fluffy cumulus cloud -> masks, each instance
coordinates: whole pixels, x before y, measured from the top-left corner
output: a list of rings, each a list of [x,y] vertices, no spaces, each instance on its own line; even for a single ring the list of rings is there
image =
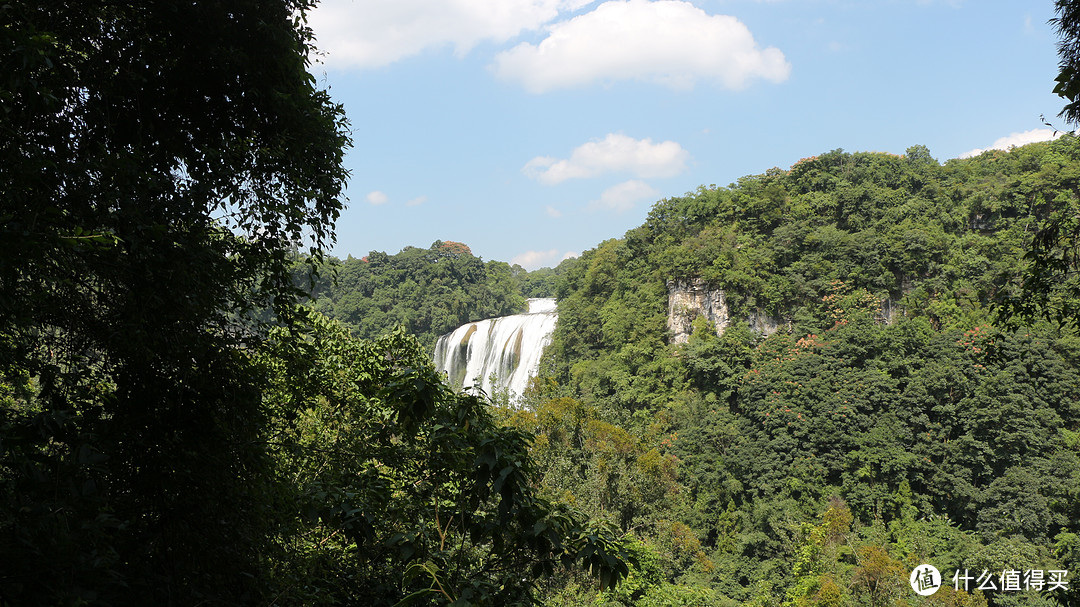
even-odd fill
[[[661,193],[641,180],[629,180],[610,187],[603,191],[599,199],[590,204],[591,209],[608,210],[620,213],[634,207],[639,201],[654,199]]]
[[[977,148],[960,155],[960,158],[969,158],[980,155],[984,152],[991,150],[1007,150],[1011,148],[1054,139],[1063,134],[1059,131],[1051,129],[1034,129],[1027,131],[1018,133],[1014,133],[996,140],[988,148]]]
[[[533,158],[522,169],[526,175],[548,185],[558,184],[569,179],[593,177],[612,172],[626,172],[642,178],[671,177],[685,170],[689,154],[681,145],[673,141],[654,143],[648,138],[640,140],[621,134],[609,134],[602,140],[588,142],[574,149],[569,158],[561,159],[544,156]]]
[[[572,11],[589,4],[592,0],[423,0],[323,0],[309,16],[309,23],[316,34],[319,51],[327,53],[325,59],[327,66],[339,68],[376,68],[419,53],[428,48],[450,46],[461,56],[481,41],[505,42],[525,31],[536,29],[567,11]]]
[[[523,43],[497,55],[492,68],[500,78],[519,83],[531,92],[540,93],[560,88],[625,80],[641,80],[660,83],[675,88],[689,88],[698,80],[714,81],[730,89],[741,89],[754,79],[782,82],[788,78],[791,68],[779,48],[760,48],[749,29],[735,17],[709,14],[689,2],[666,0],[652,2],[645,0],[607,1],[589,12],[549,26],[546,38],[538,44]]]
[[[375,205],[380,205],[384,204],[388,201],[388,197],[385,193],[376,190],[371,192],[366,195],[366,199],[370,204]]]
[[[546,251],[528,251],[512,258],[511,263],[519,265],[527,270],[534,270],[541,267],[551,267],[566,259],[580,256],[577,252],[565,252],[561,253],[556,249],[551,249]]]

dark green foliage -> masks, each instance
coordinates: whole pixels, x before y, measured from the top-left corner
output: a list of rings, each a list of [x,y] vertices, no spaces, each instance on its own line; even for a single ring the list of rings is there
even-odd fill
[[[396,333],[377,343],[355,341],[340,327],[297,305],[307,294],[295,285],[296,274],[319,279],[346,175],[340,163],[348,138],[342,110],[317,89],[306,67],[311,33],[304,25],[305,0],[121,3],[95,1],[0,4],[0,193],[0,605],[221,605],[532,604],[535,581],[565,567],[580,567],[608,587],[627,574],[626,553],[611,531],[536,493],[526,434],[495,426],[484,402],[448,391],[415,339]],[[448,317],[435,316],[445,299],[418,308],[425,326],[454,327],[463,315],[517,311],[523,302],[508,264],[480,262],[454,242],[430,251],[373,260],[391,266],[398,260],[408,277],[434,276],[423,288],[477,285]],[[303,246],[305,269],[297,270],[293,259]],[[414,282],[411,302],[429,296]]]
[[[322,605],[393,605],[407,598],[406,604],[529,605],[536,585],[558,569],[580,565],[609,587],[627,573],[625,550],[606,527],[588,527],[582,515],[539,495],[533,483],[539,475],[528,453],[529,437],[520,431],[496,425],[486,405],[474,396],[455,394],[444,385],[416,339],[399,331],[373,342],[351,338],[344,328],[313,313],[307,326],[299,331],[280,330],[270,337],[274,346],[263,360],[273,380],[266,398],[278,415],[279,438],[274,442],[279,477],[292,479],[291,520],[278,537],[280,598],[287,604]]]
[[[1072,124],[1080,123],[1080,4],[1072,0],[1056,0],[1055,7],[1057,16],[1050,21],[1056,28],[1060,38],[1058,45],[1059,53],[1059,71],[1054,92],[1069,102],[1059,115]]]
[[[522,295],[528,298],[548,298],[556,296],[559,279],[566,274],[573,265],[577,263],[577,258],[567,258],[554,268],[542,268],[529,272],[516,265],[512,267],[515,278],[519,284]]]
[[[1032,217],[1030,245],[1025,246],[1024,261],[1030,264],[1016,293],[1003,303],[1006,314],[1015,319],[1048,318],[1062,325],[1075,325],[1080,312],[1080,237],[1080,224],[1077,219],[1080,206],[1080,152],[1075,144],[1067,143],[1048,147],[1022,148],[1005,157],[1024,172],[1015,178],[1006,191],[1013,199],[1012,205],[998,207],[997,213],[1009,215],[1027,214]],[[1061,138],[1070,142],[1076,140],[1074,135],[1066,135]]]
[[[408,247],[395,255],[373,252],[361,259],[349,258],[331,265],[332,271],[316,282],[313,294],[316,309],[344,323],[359,337],[373,339],[392,327],[399,326],[419,338],[426,347],[433,348],[437,338],[468,322],[524,312],[525,302],[519,282],[524,276],[503,262],[494,261],[484,262],[471,254],[468,248],[437,241],[428,249]]]
[[[0,596],[6,604],[236,604],[258,602],[266,584],[262,556],[274,519],[258,379],[244,348],[256,340],[253,309],[287,310],[296,298],[286,257],[307,237],[313,255],[331,240],[346,171],[340,165],[348,133],[341,108],[314,86],[306,61],[311,34],[300,21],[309,1],[275,1],[117,3],[92,0],[84,2],[8,2],[0,6],[0,192],[0,383],[5,391],[0,436]]]
[[[832,152],[731,184],[657,202],[644,225],[584,253],[559,284],[559,326],[545,362],[549,397],[571,397],[636,440],[677,457],[677,500],[663,500],[657,510],[640,509],[635,527],[668,572],[651,585],[687,583],[718,593],[713,600],[750,605],[909,605],[906,575],[919,562],[934,562],[950,577],[957,567],[1006,566],[995,555],[1008,547],[1016,567],[1060,569],[1073,555],[1080,463],[1075,446],[1080,420],[1080,351],[1070,330],[1038,324],[1038,315],[1068,317],[1079,299],[1045,257],[1025,256],[1039,227],[1075,214],[1077,196],[1072,177],[1080,164],[1080,140],[1067,138],[939,165],[921,145],[903,156]],[[668,287],[693,280],[706,289],[723,290],[729,323],[718,338],[714,323],[698,315],[686,344],[667,343]],[[671,520],[689,527],[711,567],[677,567],[679,556],[659,549]],[[1016,596],[958,592],[939,597],[954,604],[1016,605]],[[847,512],[848,530],[828,542],[822,517]],[[588,482],[566,484],[579,500],[587,494]],[[1066,593],[1030,599],[1066,605]],[[590,461],[586,445],[565,461]]]
[[[320,257],[341,207],[343,116],[307,72],[306,1],[215,3],[14,2],[0,5],[0,192],[0,604],[175,605],[303,604],[308,605],[525,605],[540,597],[562,605],[1068,605],[1078,591],[1037,594],[945,592],[924,603],[906,594],[906,574],[915,563],[935,562],[947,575],[957,568],[1080,569],[1080,343],[1075,335],[1079,142],[1075,137],[940,164],[920,145],[901,155],[834,152],[657,203],[643,225],[553,269],[534,272],[475,258],[463,244],[446,242],[337,263],[335,284]],[[523,411],[501,411],[444,387],[421,348],[463,322],[521,311],[525,296],[554,294],[560,298],[559,329]],[[667,326],[669,287],[691,281],[724,294],[728,321],[720,329],[699,315],[685,344],[670,344]],[[298,274],[317,290],[314,306],[343,320],[347,329],[299,306]],[[1074,40],[1073,3],[1058,2],[1062,34]],[[300,247],[313,268],[292,266]],[[1060,93],[1072,95],[1064,64]],[[406,329],[368,341],[395,324]]]

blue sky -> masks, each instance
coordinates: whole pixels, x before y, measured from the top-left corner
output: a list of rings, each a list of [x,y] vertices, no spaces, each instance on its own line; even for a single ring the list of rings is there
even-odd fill
[[[1049,138],[1041,113],[1057,125],[1063,101],[1051,93],[1057,69],[1052,0],[612,0],[325,0],[309,17],[323,55],[312,71],[345,108],[353,128],[354,148],[347,154],[349,204],[338,222],[335,255],[360,257],[373,250],[395,253],[406,246],[426,247],[436,240],[464,241],[480,257],[518,263],[529,269],[552,265],[641,224],[653,203],[712,184],[721,185],[833,149],[903,153],[910,145],[925,145],[940,162],[979,150]]]

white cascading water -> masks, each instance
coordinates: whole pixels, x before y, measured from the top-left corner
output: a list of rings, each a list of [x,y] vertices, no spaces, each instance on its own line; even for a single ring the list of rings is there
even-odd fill
[[[493,394],[495,390],[509,390],[512,399],[521,395],[528,384],[529,379],[537,374],[543,349],[550,343],[557,319],[555,298],[535,298],[528,300],[528,313],[477,321],[467,324],[438,339],[434,356],[436,368],[446,373],[452,385],[468,388],[477,386],[487,394]],[[493,374],[496,381],[492,383]]]

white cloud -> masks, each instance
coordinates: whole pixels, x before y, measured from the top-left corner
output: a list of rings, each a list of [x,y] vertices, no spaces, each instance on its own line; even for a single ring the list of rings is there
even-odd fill
[[[579,257],[580,253],[573,251],[568,251],[560,254],[557,249],[551,249],[546,251],[528,251],[512,258],[511,264],[517,264],[530,271],[543,267],[552,267],[567,259]]]
[[[621,213],[631,208],[639,201],[656,197],[661,193],[641,180],[630,180],[610,187],[601,193],[600,199],[590,204],[590,208],[609,210]]]
[[[428,197],[426,195],[422,195],[412,199],[406,202],[405,205],[411,207],[420,205],[427,201]]]
[[[549,205],[545,207],[545,213],[550,217],[558,219],[562,217],[562,212]]]
[[[511,264],[517,264],[530,271],[546,265],[551,266],[555,260],[559,258],[560,254],[557,249],[553,249],[546,251],[527,251],[512,258]]]
[[[579,9],[594,0],[415,0],[324,0],[309,14],[309,23],[316,34],[318,50],[328,53],[325,61],[329,67],[346,68],[376,68],[419,53],[429,48],[452,46],[458,55],[463,55],[478,43],[484,41],[505,42],[525,31],[536,29],[556,18],[563,12]]]
[[[380,205],[384,204],[388,201],[388,197],[385,193],[376,190],[371,192],[366,195],[366,199],[370,204],[375,205]]]
[[[641,80],[660,83],[675,88],[689,88],[699,79],[714,81],[728,88],[741,89],[756,77],[776,82],[787,80],[791,68],[781,51],[774,47],[761,49],[746,26],[735,17],[709,14],[690,3],[681,1],[614,0],[602,3],[593,11],[549,26],[547,37],[537,45],[522,43],[496,56],[493,68],[498,77],[521,84],[529,91],[539,93],[559,88],[585,85],[596,81]]]
[[[1051,140],[1060,136],[1064,133],[1050,129],[1034,129],[1027,131],[1018,133],[1014,133],[996,140],[988,148],[977,148],[960,155],[959,158],[970,158],[981,154],[990,150],[1007,150],[1013,147],[1017,147],[1033,143]]]
[[[628,172],[643,178],[675,176],[684,170],[690,154],[673,140],[654,144],[650,138],[639,140],[620,134],[609,134],[602,140],[588,142],[574,149],[569,159],[559,159],[542,156],[531,159],[522,169],[526,175],[548,185],[558,184],[568,179],[593,177],[611,172]]]

